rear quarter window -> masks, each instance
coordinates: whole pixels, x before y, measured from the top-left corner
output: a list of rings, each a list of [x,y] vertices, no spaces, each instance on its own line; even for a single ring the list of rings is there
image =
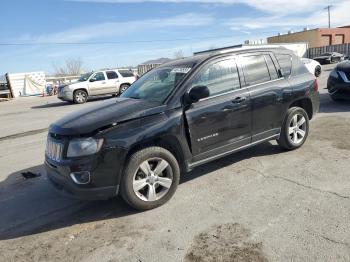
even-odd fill
[[[290,75],[292,72],[292,56],[287,54],[277,54],[275,55],[276,57],[280,67],[285,75]]]
[[[310,73],[303,62],[299,59],[301,58],[295,56],[294,58],[293,56],[293,75],[305,74],[309,74]]]

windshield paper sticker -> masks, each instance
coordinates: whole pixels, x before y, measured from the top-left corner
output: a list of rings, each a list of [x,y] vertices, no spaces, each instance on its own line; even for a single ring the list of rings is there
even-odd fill
[[[189,72],[191,69],[192,68],[176,68],[172,69],[171,73],[181,73],[185,74]]]

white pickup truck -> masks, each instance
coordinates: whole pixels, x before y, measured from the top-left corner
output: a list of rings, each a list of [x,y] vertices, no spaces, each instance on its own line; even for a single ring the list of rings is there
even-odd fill
[[[59,87],[57,97],[64,101],[68,101],[81,104],[86,102],[88,98],[92,96],[107,95],[109,94],[116,95],[123,93],[136,79],[132,71],[124,69],[115,69],[111,70],[104,70],[93,72],[87,73],[82,75],[77,82],[65,85]]]

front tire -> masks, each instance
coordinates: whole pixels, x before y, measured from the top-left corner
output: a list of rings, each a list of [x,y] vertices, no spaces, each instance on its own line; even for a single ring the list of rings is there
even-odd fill
[[[120,87],[119,93],[121,94],[125,92],[129,87],[129,85],[127,84],[122,84]]]
[[[277,140],[279,145],[284,149],[289,150],[293,150],[298,148],[302,146],[305,142],[308,136],[309,130],[309,119],[307,114],[303,108],[297,107],[291,107],[287,112],[287,114],[282,126],[281,131],[280,138]]]
[[[88,96],[87,92],[83,90],[76,90],[73,95],[73,102],[77,104],[82,104],[87,102]]]
[[[175,157],[166,149],[159,147],[150,147],[138,151],[132,154],[128,161],[121,183],[121,194],[124,200],[130,205],[136,209],[141,210],[146,210],[155,208],[160,206],[167,202],[174,194],[178,185],[180,177],[180,170],[179,165]]]

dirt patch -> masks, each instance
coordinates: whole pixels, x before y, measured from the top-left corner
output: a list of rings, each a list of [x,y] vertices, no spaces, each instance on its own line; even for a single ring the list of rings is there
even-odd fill
[[[114,253],[122,252],[120,250],[131,253],[135,247],[134,239],[145,239],[144,233],[149,231],[147,227],[141,228],[130,228],[130,226],[125,224],[102,222],[93,222],[70,227],[65,230],[60,230],[44,235],[34,235],[16,239],[4,241],[0,247],[2,250],[2,261],[64,261],[85,261],[89,258],[94,257],[96,252],[100,249],[106,249]]]
[[[310,137],[314,140],[322,140],[331,141],[333,146],[339,149],[346,150],[350,150],[350,140],[344,138],[348,137],[350,129],[350,119],[348,118],[337,116],[331,117],[322,117],[312,122]]]
[[[227,262],[266,262],[268,261],[262,250],[262,243],[255,243],[250,240],[250,231],[246,229],[239,224],[235,223],[230,223],[212,227],[207,231],[201,233],[195,237],[192,245],[185,258],[185,262],[204,262],[208,261]]]

